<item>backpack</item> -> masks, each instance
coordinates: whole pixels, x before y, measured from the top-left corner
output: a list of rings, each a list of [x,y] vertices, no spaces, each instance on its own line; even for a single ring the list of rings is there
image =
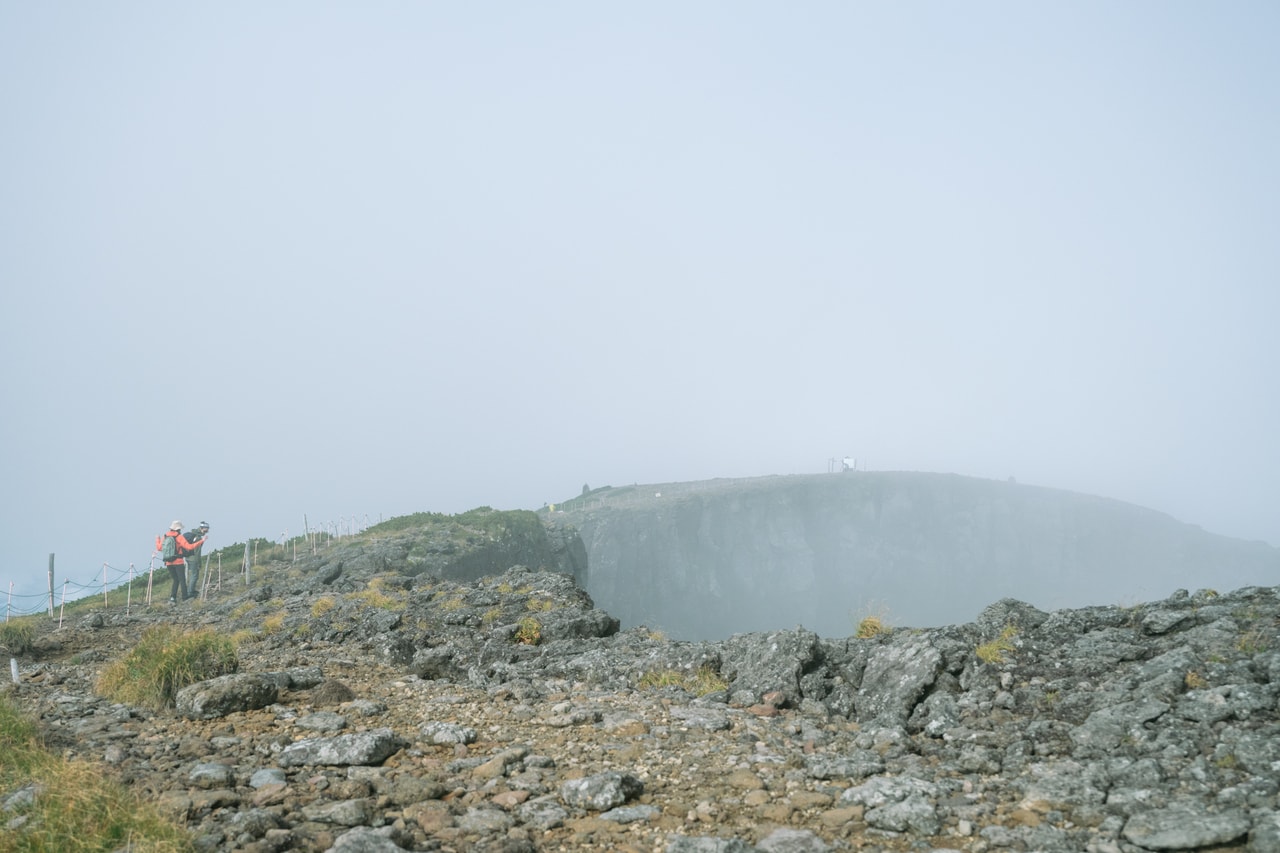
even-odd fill
[[[161,556],[163,561],[168,562],[177,559],[178,555],[177,534],[164,534],[162,538]]]

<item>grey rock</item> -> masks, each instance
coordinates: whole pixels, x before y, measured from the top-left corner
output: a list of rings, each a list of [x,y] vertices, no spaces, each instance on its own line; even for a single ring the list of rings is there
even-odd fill
[[[636,806],[626,806],[610,809],[599,814],[599,819],[612,821],[623,824],[656,819],[662,812],[655,807],[647,805],[638,805]]]
[[[360,826],[368,823],[372,815],[372,803],[366,799],[353,799],[330,802],[316,802],[303,807],[302,812],[307,820],[323,823],[328,823],[351,827]]]
[[[1248,844],[1249,853],[1280,853],[1280,812],[1269,811],[1253,814],[1254,823],[1249,835]]]
[[[176,711],[181,715],[196,719],[212,719],[233,713],[263,708],[277,701],[279,687],[269,679],[259,674],[249,673],[233,673],[190,685],[178,691],[175,698]]]
[[[839,798],[840,805],[861,805],[869,809],[881,808],[889,804],[901,802],[909,798],[928,798],[936,796],[937,790],[935,785],[920,779],[904,776],[900,777],[878,776],[844,791]]]
[[[675,836],[669,842],[666,848],[666,853],[752,853],[758,849],[736,838],[730,838]]]
[[[848,779],[857,780],[883,772],[885,765],[884,760],[875,752],[868,750],[857,750],[850,754],[841,756],[821,755],[806,756],[805,761],[807,775],[812,778],[825,780],[836,779]]]
[[[401,853],[405,849],[377,830],[366,827],[356,827],[349,830],[338,837],[326,853]]]
[[[788,704],[798,704],[802,696],[800,681],[801,674],[819,658],[819,638],[813,632],[797,629],[763,634],[738,635],[725,644],[722,653],[721,675],[729,681],[735,691],[747,691],[756,702],[767,693],[780,692]]]
[[[780,828],[772,831],[755,846],[764,853],[828,853],[835,848],[809,830],[800,830],[785,828]]]
[[[870,656],[856,700],[856,710],[859,721],[895,725],[905,724],[916,704],[942,671],[943,658],[939,650],[932,645],[926,634],[901,634],[894,637],[891,644],[877,648]]]
[[[316,765],[342,766],[349,765],[377,765],[406,745],[389,727],[326,738],[311,738],[293,743],[283,749],[276,760],[281,767]]]
[[[917,834],[929,836],[937,834],[941,826],[935,805],[922,794],[912,794],[900,800],[869,809],[865,812],[864,819],[869,825],[878,829],[896,832],[910,831]]]
[[[1180,804],[1136,814],[1127,821],[1122,832],[1124,839],[1145,848],[1159,850],[1186,850],[1231,843],[1246,836],[1252,827],[1246,813],[1234,810],[1220,813],[1209,812],[1202,808]]]
[[[188,780],[193,786],[209,790],[233,786],[234,781],[234,773],[232,768],[222,763],[202,763],[196,765],[188,775]]]
[[[488,807],[474,807],[468,809],[456,818],[456,826],[466,832],[482,834],[497,834],[504,833],[514,825],[514,818],[500,809]]]
[[[255,789],[261,788],[268,785],[283,784],[287,783],[287,777],[285,773],[278,768],[263,768],[255,771],[250,777],[249,782],[249,786]]]
[[[727,730],[733,727],[727,711],[711,708],[683,706],[673,706],[668,710],[672,720],[682,725],[706,731],[716,731]]]
[[[1133,701],[1121,702],[1094,712],[1084,723],[1071,732],[1071,738],[1082,756],[1100,756],[1109,754],[1144,724],[1159,717],[1171,708],[1167,703],[1150,699],[1138,699]]]
[[[569,815],[568,811],[558,803],[548,799],[529,800],[520,805],[517,812],[522,822],[539,830],[546,831],[562,826]]]
[[[643,793],[643,783],[633,775],[617,771],[609,771],[587,777],[565,781],[560,787],[559,793],[563,802],[570,807],[587,809],[593,811],[605,811],[620,805]]]
[[[325,732],[332,732],[339,731],[347,726],[347,719],[338,713],[327,711],[319,711],[299,717],[294,723],[296,727],[310,731]]]
[[[424,739],[433,744],[466,744],[473,743],[477,737],[477,732],[472,728],[453,723],[441,722],[430,722],[420,727],[420,732]]]

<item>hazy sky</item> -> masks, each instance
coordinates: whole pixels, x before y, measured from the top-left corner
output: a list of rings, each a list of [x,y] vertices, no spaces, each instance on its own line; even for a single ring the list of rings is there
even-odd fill
[[[103,566],[145,565],[170,520],[211,521],[214,546],[337,520],[490,506],[532,509],[602,485],[826,471],[829,458],[850,455],[872,468],[953,472],[1087,492],[1142,504],[1222,534],[1280,543],[1280,8],[1275,2],[983,3],[318,3],[0,3],[0,583],[38,592],[53,551],[60,578],[89,583]]]

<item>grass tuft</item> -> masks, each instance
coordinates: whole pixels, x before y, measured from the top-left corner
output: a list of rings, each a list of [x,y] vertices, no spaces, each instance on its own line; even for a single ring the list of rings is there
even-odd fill
[[[728,683],[712,668],[703,666],[691,673],[673,669],[652,670],[641,676],[637,683],[638,689],[651,690],[669,688],[677,688],[696,696],[702,696],[728,689]]]
[[[8,699],[0,698],[0,792],[31,791],[32,797],[12,802],[18,803],[4,817],[6,828],[0,832],[0,853],[88,853],[92,851],[128,850],[132,853],[183,853],[192,849],[191,838],[183,829],[162,818],[156,810],[133,791],[110,778],[99,764],[61,759],[43,748],[34,724],[21,715]]]
[[[519,621],[515,635],[515,641],[520,644],[529,645],[537,645],[541,643],[542,637],[542,623],[537,619],[529,615]]]
[[[998,638],[980,645],[976,648],[975,653],[979,659],[988,664],[1001,664],[1006,662],[1005,653],[1013,651],[1016,647],[1012,641],[1017,634],[1017,628],[1012,625],[1006,625]]]
[[[863,618],[858,624],[855,634],[855,637],[863,639],[870,639],[885,634],[890,633],[891,629],[889,627],[880,616],[871,615]]]
[[[20,617],[0,624],[0,647],[4,647],[12,655],[26,654],[32,650],[35,638],[35,619],[40,617]]]
[[[233,642],[209,629],[187,632],[171,625],[157,625],[144,632],[138,643],[127,655],[108,666],[100,675],[96,687],[98,693],[113,701],[158,710],[172,706],[177,692],[185,686],[238,670],[238,662]]]

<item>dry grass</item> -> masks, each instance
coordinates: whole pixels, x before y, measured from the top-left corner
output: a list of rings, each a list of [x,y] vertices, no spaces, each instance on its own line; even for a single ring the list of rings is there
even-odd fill
[[[310,609],[311,615],[313,619],[319,619],[332,610],[337,606],[336,600],[331,596],[324,596],[315,600]]]
[[[881,617],[872,615],[863,618],[858,624],[855,634],[856,638],[868,639],[889,633],[891,630]]]
[[[994,664],[1001,664],[1006,662],[1005,653],[1013,651],[1016,647],[1012,641],[1017,634],[1017,628],[1012,625],[1006,625],[998,638],[978,646],[975,651],[976,656],[985,663]]]
[[[536,645],[540,644],[542,637],[542,626],[539,620],[531,616],[520,619],[515,635],[515,641],[520,644],[529,645]]]
[[[6,828],[0,832],[0,853],[81,853],[126,850],[136,853],[183,853],[192,849],[191,837],[179,827],[167,821],[126,786],[113,781],[101,765],[80,761],[64,761],[43,748],[34,725],[19,714],[7,699],[0,697],[0,792],[31,791],[32,796],[5,815]]]
[[[636,684],[639,689],[648,690],[668,688],[677,688],[696,696],[702,696],[727,689],[729,684],[714,670],[704,665],[691,673],[673,669],[647,671]]]

